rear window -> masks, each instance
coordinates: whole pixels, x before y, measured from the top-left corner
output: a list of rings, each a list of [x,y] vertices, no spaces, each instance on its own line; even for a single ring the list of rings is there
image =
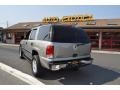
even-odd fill
[[[87,34],[82,30],[74,27],[68,26],[55,26],[51,27],[53,28],[53,36],[52,40],[53,42],[68,43],[89,43],[89,40]]]

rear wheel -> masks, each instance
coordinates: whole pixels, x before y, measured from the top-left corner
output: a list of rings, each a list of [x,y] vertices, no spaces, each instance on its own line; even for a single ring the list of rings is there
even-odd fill
[[[41,66],[39,56],[37,55],[33,55],[32,64],[32,71],[34,76],[36,77],[40,77],[44,72],[44,68]]]
[[[24,54],[22,49],[20,45],[19,50],[19,57],[22,59],[24,59]]]

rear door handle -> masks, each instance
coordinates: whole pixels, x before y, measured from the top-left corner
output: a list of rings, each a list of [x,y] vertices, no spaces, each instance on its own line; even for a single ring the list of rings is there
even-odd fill
[[[81,44],[77,44],[77,46],[84,45],[86,44],[83,43],[79,43]]]

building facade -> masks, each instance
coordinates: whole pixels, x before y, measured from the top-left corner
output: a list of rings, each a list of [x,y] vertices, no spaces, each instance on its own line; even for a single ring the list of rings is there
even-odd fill
[[[19,44],[20,40],[21,42],[22,37],[25,37],[27,33],[27,32],[31,30],[31,28],[41,25],[41,23],[39,22],[26,22],[22,23],[19,23],[9,27],[4,30],[5,31],[4,38],[6,43],[13,44]]]
[[[96,19],[96,20],[80,22],[59,22],[59,24],[71,24],[77,27],[83,28],[87,33],[91,41],[92,45],[93,48],[96,49],[105,49],[114,50],[112,49],[116,50],[120,50],[120,19]],[[26,22],[24,23],[19,23],[5,29],[6,34],[4,36],[6,39],[6,43],[14,43],[19,44],[19,43],[21,39],[21,37],[25,37],[26,33],[32,28],[46,23],[38,22]]]

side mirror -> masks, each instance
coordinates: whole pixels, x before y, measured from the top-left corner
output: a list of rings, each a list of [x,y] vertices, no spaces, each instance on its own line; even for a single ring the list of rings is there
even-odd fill
[[[25,39],[24,38],[24,36],[21,36],[21,40]]]
[[[25,37],[24,39],[27,40],[29,39],[29,36],[31,32],[32,31],[28,31],[28,32]]]

